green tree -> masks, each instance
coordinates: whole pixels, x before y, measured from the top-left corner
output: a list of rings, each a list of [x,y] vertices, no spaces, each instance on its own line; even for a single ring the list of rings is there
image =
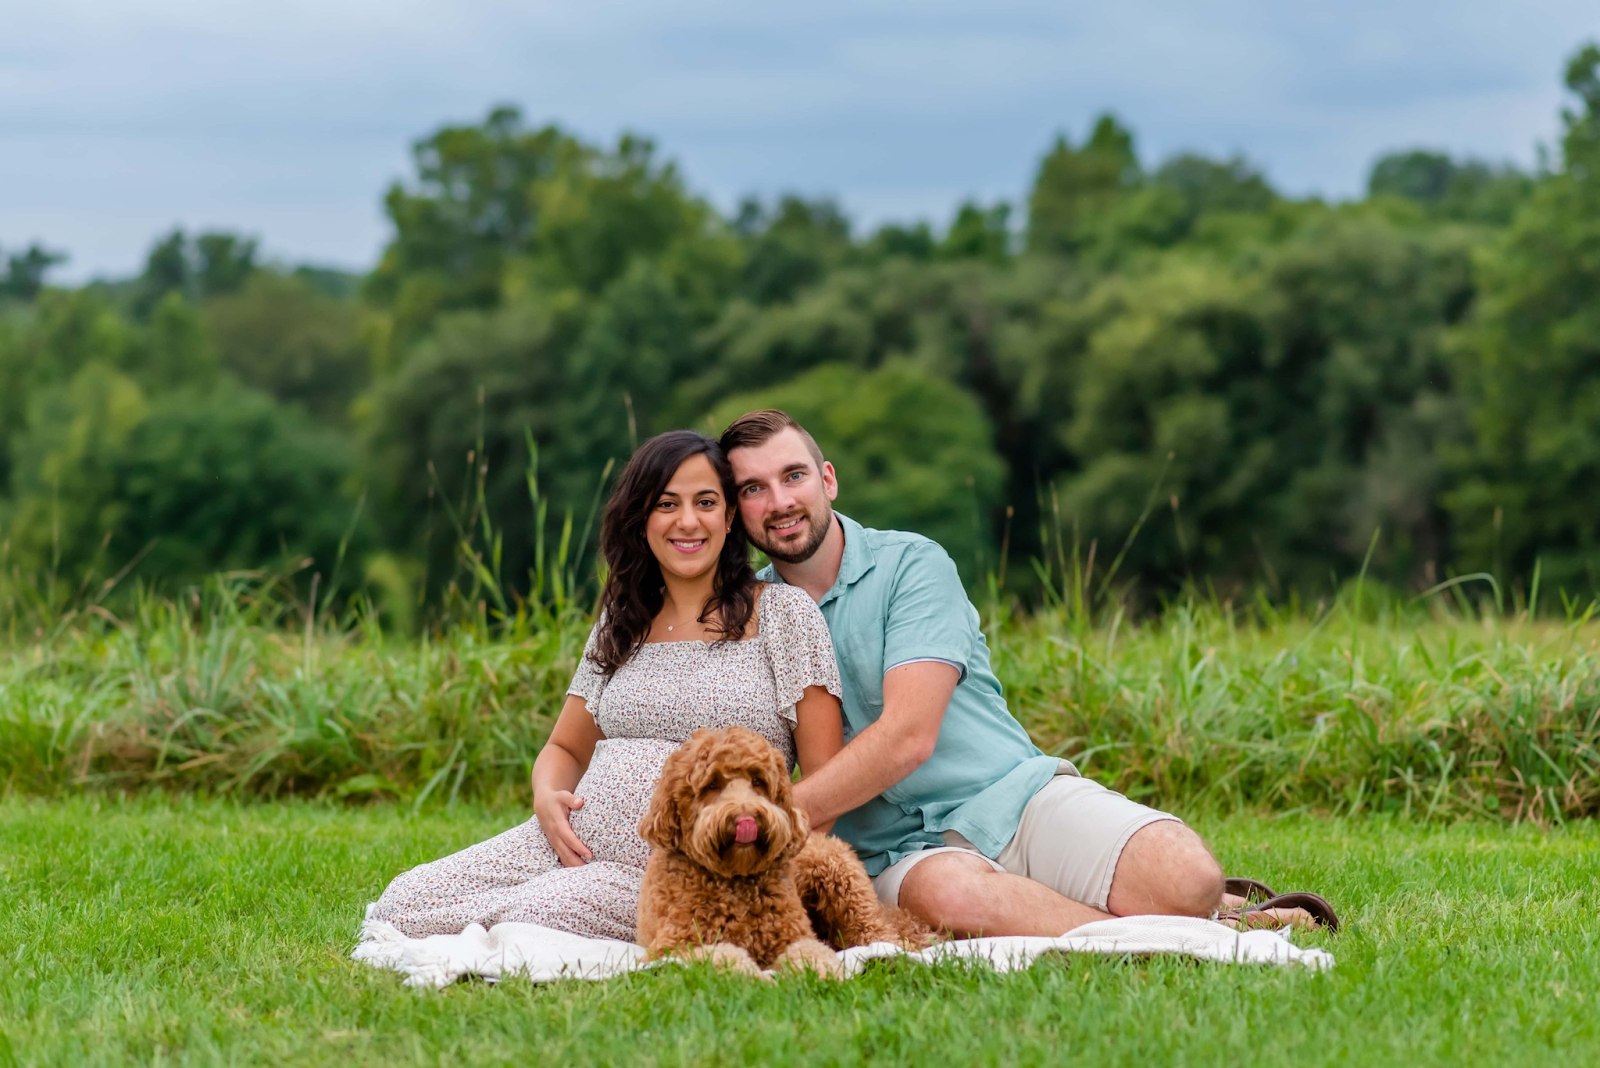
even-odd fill
[[[527,589],[537,531],[527,478],[533,460],[526,447],[530,438],[539,450],[537,471],[542,491],[554,500],[557,518],[567,510],[579,515],[595,491],[605,457],[591,455],[593,426],[580,428],[578,412],[593,419],[594,405],[574,395],[580,386],[611,396],[610,426],[624,425],[610,452],[627,452],[626,399],[614,382],[571,376],[565,360],[583,337],[586,316],[577,302],[523,299],[496,310],[447,315],[398,372],[362,401],[368,463],[378,478],[380,526],[392,532],[389,542],[426,560],[430,588],[437,590],[458,573],[461,542],[479,543],[480,524],[487,519],[499,536],[501,576],[511,590]]]
[[[75,577],[97,562],[105,563],[102,550],[126,514],[126,503],[116,496],[114,465],[149,408],[143,390],[128,376],[102,361],[92,361],[77,369],[68,380],[36,390],[29,399],[26,426],[11,437],[12,485],[6,524],[15,559],[25,571],[50,572]]]
[[[131,369],[137,358],[137,330],[120,315],[104,297],[89,289],[66,291],[45,291],[35,305],[26,342],[29,380],[40,385],[64,381],[89,363],[99,362],[114,368]]]
[[[206,299],[237,292],[258,269],[256,240],[225,232],[208,232],[197,235],[193,247],[194,275],[199,298]]]
[[[1059,308],[1082,288],[1078,276],[1053,259],[1024,258],[999,266],[976,260],[932,263],[895,259],[836,272],[789,303],[763,307],[737,301],[703,337],[702,359],[692,379],[679,384],[673,413],[688,423],[731,394],[778,387],[819,366],[844,364],[869,373],[894,360],[907,361],[931,377],[954,383],[976,398],[990,424],[1008,476],[1000,501],[1012,509],[1010,542],[1019,561],[1036,548],[1038,488],[1060,470],[1064,457],[1051,432],[1064,417],[1066,369],[1074,358],[1071,344],[1061,338]],[[988,523],[996,533],[1008,527],[1008,514],[998,510]]]
[[[1120,198],[1140,183],[1141,173],[1131,133],[1109,114],[1100,116],[1083,145],[1075,149],[1064,135],[1058,137],[1050,151],[1043,157],[1030,195],[1026,245],[1031,252],[1070,256],[1081,253],[1098,239],[1102,220]]]
[[[1239,155],[1219,161],[1196,153],[1181,153],[1165,160],[1150,177],[1151,184],[1174,192],[1182,198],[1187,214],[1191,219],[1207,213],[1220,212],[1255,213],[1265,211],[1277,199],[1277,195],[1260,171]]]
[[[528,131],[517,109],[501,106],[480,126],[446,127],[414,146],[417,176],[412,186],[394,185],[384,201],[396,233],[369,281],[368,293],[394,317],[394,343],[403,348],[424,335],[439,315],[453,310],[493,308],[504,301],[571,288],[585,295],[598,295],[639,259],[680,259],[703,271],[717,265],[705,284],[731,285],[736,246],[708,204],[688,194],[673,164],[660,162],[650,141],[625,134],[609,152],[588,146],[553,126]],[[720,243],[727,247],[718,254],[682,247]]]
[[[878,227],[863,244],[859,252],[860,258],[865,262],[874,263],[893,258],[925,261],[933,258],[940,244],[936,239],[930,226],[925,221],[909,224],[891,223]]]
[[[101,363],[89,363],[65,383],[41,390],[32,401],[29,428],[16,440],[14,494],[5,522],[15,558],[25,569],[56,572],[72,581],[133,567],[138,576],[161,585],[194,580],[215,570],[283,565],[310,556],[327,574],[344,533],[354,530],[354,507],[343,494],[353,471],[349,444],[261,394],[224,381],[208,388],[187,386],[150,399],[132,378]]]
[[[154,394],[183,387],[205,389],[216,383],[220,370],[216,353],[195,308],[179,292],[169,292],[155,306],[145,329],[135,346],[136,352],[131,359],[131,368],[138,379]]]
[[[138,575],[164,584],[191,581],[218,570],[275,567],[297,570],[304,563],[330,580],[345,536],[354,538],[353,553],[362,551],[363,537],[349,483],[355,473],[352,444],[336,433],[313,424],[305,414],[279,405],[266,395],[230,382],[211,388],[186,388],[159,395],[107,464],[111,476],[108,496],[119,512],[106,555],[114,565],[139,558]]]
[[[1386,155],[1376,162],[1369,176],[1368,195],[1374,197],[1396,197],[1414,202],[1441,218],[1499,226],[1508,224],[1518,207],[1529,197],[1534,183],[1530,177],[1509,164],[1496,165],[1474,160],[1456,161],[1444,153],[1416,149]]]
[[[808,200],[795,196],[783,196],[771,209],[750,198],[743,202],[734,221],[734,230],[745,240],[746,252],[738,292],[756,304],[768,304],[793,299],[799,292],[850,260],[853,250],[849,219],[832,200]]]
[[[1476,295],[1471,246],[1463,233],[1449,230],[1415,232],[1361,216],[1335,214],[1263,258],[1267,324],[1288,368],[1297,368],[1312,390],[1304,396],[1305,424],[1317,428],[1314,440],[1292,425],[1282,428],[1283,441],[1295,442],[1271,541],[1282,563],[1306,585],[1330,570],[1351,575],[1375,535],[1380,535],[1371,571],[1393,583],[1416,587],[1433,582],[1450,554],[1450,531],[1440,499],[1448,477],[1442,457],[1466,435],[1465,417],[1452,371],[1449,334],[1468,315]]]
[[[528,589],[535,541],[541,534],[529,495],[530,441],[536,451],[538,487],[552,526],[542,533],[556,537],[556,526],[570,515],[581,524],[601,491],[606,465],[623,461],[642,437],[686,421],[674,388],[702,362],[694,340],[704,315],[699,273],[678,263],[638,261],[595,299],[573,294],[524,296],[493,311],[447,315],[402,368],[361,402],[371,461],[388,493],[382,503],[389,528],[403,532],[395,547],[425,554],[434,587],[454,575],[461,536],[477,537],[468,518],[486,516],[500,537],[501,577],[511,592]]]
[[[938,253],[942,259],[975,259],[997,264],[1004,263],[1011,255],[1012,237],[1009,226],[1010,205],[1001,202],[986,208],[971,201],[962,204],[939,246]]]
[[[147,319],[169,294],[176,294],[196,302],[236,291],[258,269],[256,240],[214,230],[191,237],[180,228],[175,229],[158,240],[149,253],[143,270],[133,287],[131,305],[135,318]]]
[[[126,373],[137,363],[138,332],[117,315],[105,298],[90,290],[42,290],[32,306],[6,313],[0,319],[0,498],[4,497],[13,477],[16,447],[29,430],[33,416],[32,399],[39,393],[64,384],[90,364]]]
[[[4,258],[6,269],[4,275],[0,275],[0,302],[9,299],[27,302],[34,300],[44,287],[46,275],[55,267],[67,261],[68,257],[64,253],[48,249],[38,243],[33,243],[21,252],[8,254]]]
[[[1063,432],[1074,468],[1060,482],[1060,495],[1084,537],[1113,552],[1130,543],[1123,574],[1163,588],[1200,577],[1226,588],[1274,583],[1307,591],[1358,567],[1374,533],[1381,528],[1386,539],[1375,567],[1397,582],[1416,582],[1443,557],[1445,533],[1437,504],[1439,447],[1457,431],[1443,337],[1471,303],[1468,246],[1419,238],[1355,214],[1328,213],[1321,225],[1262,255],[1254,270],[1225,269],[1209,258],[1169,257],[1146,274],[1107,278],[1068,317],[1079,348]]]
[[[478,126],[445,127],[413,145],[416,178],[411,188],[397,183],[388,190],[384,205],[396,232],[368,282],[368,292],[417,333],[436,314],[453,309],[493,307],[500,299],[504,274],[509,261],[533,247],[539,219],[534,187],[559,169],[590,154],[586,148],[554,126],[528,131],[517,108],[499,106]]]
[[[1449,192],[1456,169],[1454,161],[1445,153],[1416,149],[1384,155],[1374,165],[1368,179],[1368,196],[1396,196],[1434,206],[1443,201]]]
[[[1115,221],[1122,243],[1164,247],[1189,239],[1201,222],[1209,217],[1258,216],[1269,211],[1279,199],[1260,171],[1239,155],[1221,161],[1193,153],[1182,153],[1166,159],[1150,176],[1145,188],[1119,208]]]
[[[352,401],[369,381],[368,359],[362,333],[362,309],[356,304],[322,295],[299,276],[262,270],[251,277],[240,291],[208,301],[202,312],[207,336],[216,348],[221,365],[243,382],[286,403],[300,405],[325,424],[346,422]]]
[[[0,514],[9,490],[11,471],[11,437],[25,426],[27,389],[32,368],[26,345],[27,331],[24,318],[0,308]]]
[[[1223,221],[1236,227],[1242,218],[1256,223],[1280,202],[1261,174],[1240,157],[1217,161],[1197,154],[1181,154],[1170,158],[1149,175],[1138,174],[1136,161],[1124,175],[1122,184],[1110,190],[1085,212],[1072,254],[1080,264],[1100,272],[1138,269],[1138,261],[1154,252],[1189,241],[1203,226]]]
[[[1507,232],[1481,259],[1481,311],[1461,350],[1460,373],[1476,436],[1473,449],[1458,457],[1459,483],[1447,500],[1459,528],[1463,568],[1490,567],[1504,580],[1528,582],[1538,562],[1547,580],[1577,594],[1600,591],[1600,527],[1592,501],[1600,469],[1600,279],[1600,47],[1590,43],[1571,59],[1564,80],[1577,103],[1564,111],[1563,169],[1540,183]]]

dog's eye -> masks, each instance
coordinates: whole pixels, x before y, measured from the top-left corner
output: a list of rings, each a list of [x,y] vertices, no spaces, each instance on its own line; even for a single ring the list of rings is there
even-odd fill
[[[765,791],[766,787],[766,780],[762,775],[756,774],[751,777],[751,784],[754,789],[760,791]]]

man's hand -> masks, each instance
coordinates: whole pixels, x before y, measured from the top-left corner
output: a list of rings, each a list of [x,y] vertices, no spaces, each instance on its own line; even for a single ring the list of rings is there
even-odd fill
[[[581,866],[592,859],[592,853],[577,836],[570,825],[570,813],[583,808],[585,801],[570,791],[558,790],[535,799],[535,813],[545,837],[555,851],[561,864],[565,867]]]
[[[873,798],[911,774],[930,757],[935,748],[944,713],[960,677],[958,669],[944,662],[921,661],[893,667],[884,676],[884,711],[878,720],[862,731],[813,775],[809,774],[795,787],[795,802],[808,813],[814,826],[828,826],[834,819]]]

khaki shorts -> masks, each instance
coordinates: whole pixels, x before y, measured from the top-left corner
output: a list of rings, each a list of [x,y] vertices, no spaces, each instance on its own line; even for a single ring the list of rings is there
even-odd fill
[[[996,859],[986,857],[958,832],[945,831],[945,845],[924,849],[893,864],[872,880],[881,900],[897,906],[902,882],[917,863],[939,853],[964,852],[981,858],[995,870],[1028,877],[1052,887],[1063,896],[1105,911],[1118,859],[1130,838],[1145,825],[1178,818],[1143,805],[1079,775],[1064,761],[1062,768],[1026,805],[1016,834]]]

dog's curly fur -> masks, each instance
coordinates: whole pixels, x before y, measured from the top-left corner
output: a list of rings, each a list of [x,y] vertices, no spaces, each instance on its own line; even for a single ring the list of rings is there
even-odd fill
[[[707,958],[746,970],[793,965],[835,975],[841,966],[834,949],[887,940],[918,948],[931,940],[931,931],[908,913],[880,904],[864,869],[846,842],[830,836],[810,833],[806,815],[794,806],[792,784],[783,758],[769,742],[751,730],[736,728],[698,731],[667,759],[639,832],[654,848],[643,877],[637,932],[650,960],[669,954]],[[754,840],[740,843],[736,831],[741,820],[754,819]]]

